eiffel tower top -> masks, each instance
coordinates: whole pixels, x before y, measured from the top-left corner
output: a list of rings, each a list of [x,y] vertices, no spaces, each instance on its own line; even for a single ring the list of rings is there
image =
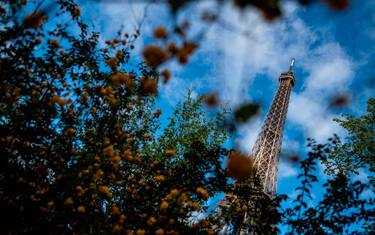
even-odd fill
[[[280,78],[279,76],[279,81],[286,80],[291,80],[292,87],[293,86],[294,86],[296,82],[294,74],[294,70],[293,70],[294,68],[295,60],[293,57],[291,60],[290,66],[288,71],[286,72],[281,73]]]

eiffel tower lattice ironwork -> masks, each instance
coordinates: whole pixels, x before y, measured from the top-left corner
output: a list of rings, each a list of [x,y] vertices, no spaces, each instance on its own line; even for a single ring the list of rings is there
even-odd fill
[[[273,196],[276,192],[279,160],[279,158],[283,136],[283,130],[287,112],[291,90],[295,83],[296,82],[293,69],[294,65],[294,59],[292,59],[289,71],[282,73],[279,78],[279,86],[275,96],[274,96],[271,107],[267,115],[261,131],[259,134],[254,146],[251,154],[254,159],[254,166],[256,167],[258,176],[263,185],[264,192],[271,196]]]

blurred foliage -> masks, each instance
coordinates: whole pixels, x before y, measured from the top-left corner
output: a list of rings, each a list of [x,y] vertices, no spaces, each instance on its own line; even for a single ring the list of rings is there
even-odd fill
[[[347,106],[350,102],[350,98],[349,94],[336,94],[335,96],[331,98],[331,102],[330,102],[332,107],[342,107]]]
[[[234,111],[234,116],[237,122],[243,123],[249,120],[249,119],[257,114],[259,110],[259,106],[258,104],[250,103],[246,103],[242,105]]]

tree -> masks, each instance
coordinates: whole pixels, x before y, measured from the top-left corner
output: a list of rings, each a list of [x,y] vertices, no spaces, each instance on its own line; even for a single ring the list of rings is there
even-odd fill
[[[216,233],[225,234],[276,234],[281,231],[275,226],[280,223],[282,218],[280,203],[287,198],[283,195],[276,195],[275,197],[271,197],[263,191],[262,185],[258,177],[256,175],[254,170],[251,175],[245,179],[241,180],[237,179],[234,185],[229,185],[224,191],[226,194],[223,200],[218,206],[214,212],[209,215]],[[236,154],[238,156],[231,156],[229,161],[233,161],[232,158],[241,157]],[[244,158],[248,158],[247,156],[243,156]]]
[[[325,163],[327,168],[326,172],[329,174],[333,174],[332,166],[338,166],[340,171],[358,174],[358,169],[363,168],[368,168],[372,174],[375,170],[375,161],[373,157],[375,154],[374,138],[375,140],[375,99],[371,98],[368,101],[367,114],[361,116],[357,118],[352,115],[343,115],[343,119],[334,119],[338,123],[348,131],[348,135],[345,139],[344,143],[336,136],[330,140],[335,151],[330,154],[330,156]],[[374,185],[373,180],[372,183]]]
[[[375,211],[373,194],[369,196],[364,196],[363,193],[367,190],[374,192],[373,182],[374,160],[373,162],[374,150],[373,146],[374,132],[374,99],[370,98],[368,102],[368,113],[357,118],[350,115],[344,115],[344,119],[335,119],[349,132],[344,144],[336,134],[327,144],[318,144],[313,140],[309,140],[309,145],[311,148],[306,159],[301,162],[302,173],[298,176],[301,178],[301,185],[296,188],[298,193],[295,199],[293,200],[294,206],[286,209],[286,215],[284,223],[290,227],[290,234],[339,234],[353,232],[360,234],[371,234],[374,230],[374,215]],[[313,200],[311,190],[314,183],[319,181],[317,175],[318,173],[316,168],[318,161],[326,166],[325,172],[329,178],[327,182],[323,184],[324,192],[321,200],[313,205],[309,206],[307,202]],[[369,179],[370,183],[352,179],[353,174],[357,174],[360,168],[370,171]],[[361,228],[364,232],[360,233]]]
[[[18,16],[27,6],[24,1],[12,1],[2,4],[0,39],[1,68],[0,101],[1,205],[6,216],[1,229],[1,233],[122,233],[134,231],[138,234],[149,232],[159,234],[182,231],[207,231],[210,224],[189,221],[193,213],[204,210],[208,197],[226,187],[226,176],[221,163],[226,152],[220,147],[227,136],[221,124],[222,114],[210,121],[205,117],[200,100],[187,99],[176,112],[164,134],[157,134],[160,110],[153,111],[158,75],[153,68],[142,64],[130,66],[132,45],[138,34],[128,35],[121,32],[113,39],[107,41],[104,48],[98,47],[98,33],[91,32],[81,19],[79,7],[71,0],[56,1],[60,9],[58,16],[69,17],[68,23],[43,26],[48,19],[47,15],[36,6],[35,10],[23,18]]]

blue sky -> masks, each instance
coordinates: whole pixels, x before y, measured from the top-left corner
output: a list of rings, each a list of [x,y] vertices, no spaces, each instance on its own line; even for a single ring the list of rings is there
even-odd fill
[[[261,103],[262,109],[259,116],[242,125],[230,144],[246,152],[250,151],[277,88],[279,74],[287,70],[292,57],[296,58],[295,72],[297,83],[292,92],[284,135],[283,152],[296,153],[302,156],[306,153],[305,141],[308,136],[323,142],[335,133],[345,137],[345,131],[331,120],[343,113],[361,114],[365,111],[367,98],[374,97],[375,83],[375,1],[353,1],[347,10],[336,12],[319,3],[305,8],[291,1],[284,1],[282,6],[285,12],[284,17],[271,23],[264,21],[257,11],[250,9],[242,13],[227,3],[222,10],[222,18],[233,25],[240,33],[232,32],[217,24],[208,29],[199,49],[186,66],[182,67],[176,63],[166,64],[172,70],[173,76],[169,83],[160,87],[157,105],[164,110],[163,119],[169,116],[175,104],[182,100],[188,89],[192,89],[195,94],[202,94],[208,91],[216,91],[224,104],[233,109],[245,101],[256,101]],[[102,41],[113,37],[122,24],[128,32],[133,32],[142,18],[146,14],[145,20],[141,30],[142,36],[137,42],[134,56],[141,61],[140,51],[143,46],[153,41],[149,36],[156,25],[172,25],[172,19],[165,5],[137,3],[133,1],[113,1],[116,3],[94,4],[88,1],[82,1],[82,14],[95,29],[102,33]],[[282,160],[280,164],[278,192],[293,196],[293,190],[297,183],[297,167]],[[204,27],[197,20],[202,9],[212,7],[212,1],[204,1],[188,7],[180,17],[191,21],[193,30]],[[345,94],[351,98],[348,106],[340,108],[332,108],[329,103],[333,96]],[[318,187],[314,192],[318,198],[321,191]],[[362,177],[367,173],[363,172],[358,177]]]

